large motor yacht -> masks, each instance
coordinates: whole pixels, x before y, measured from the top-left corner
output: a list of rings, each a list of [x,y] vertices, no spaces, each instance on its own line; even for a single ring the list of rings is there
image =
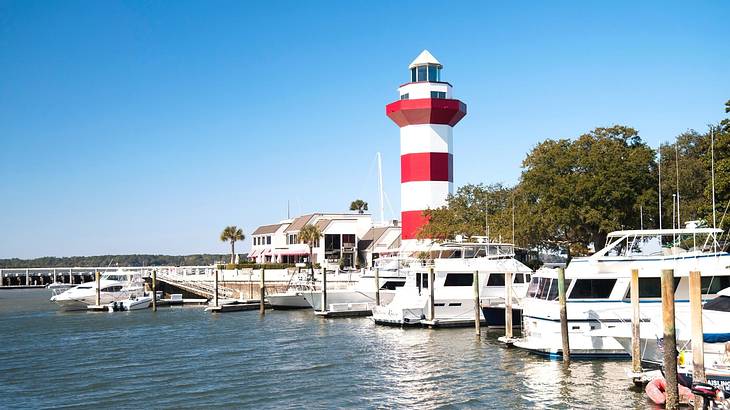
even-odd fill
[[[433,315],[430,311],[429,267],[424,265],[417,269],[409,269],[405,286],[396,291],[392,302],[384,306],[373,307],[373,320],[378,324],[402,326],[425,325],[434,327],[447,326],[466,326],[474,324],[475,315],[474,292],[473,288],[474,272],[478,272],[480,302],[482,306],[505,300],[505,273],[509,272],[513,273],[513,291],[519,299],[525,295],[532,270],[516,259],[513,244],[493,243],[486,241],[469,243],[457,242],[440,244],[434,251],[433,268],[435,277],[433,287]],[[480,321],[485,320],[480,308]]]
[[[100,302],[102,305],[124,300],[134,297],[140,297],[144,295],[144,281],[140,272],[126,271],[121,269],[113,272],[106,272],[102,274],[99,282],[100,296]],[[96,281],[79,284],[59,294],[52,296],[50,300],[58,305],[64,310],[85,310],[90,305],[96,304],[97,285]]]
[[[685,311],[689,296],[689,271],[700,271],[702,276],[702,292],[705,299],[715,298],[719,291],[730,286],[730,254],[720,250],[716,238],[722,230],[707,228],[687,228],[681,229],[616,231],[608,234],[606,246],[591,256],[572,259],[565,271],[569,339],[572,358],[618,357],[628,355],[623,347],[613,336],[624,334],[631,335],[630,287],[631,273],[634,268],[639,270],[639,289],[641,317],[645,328],[651,323],[660,325],[662,320],[661,287],[661,270],[674,269],[675,300],[677,312]],[[563,355],[559,311],[557,269],[540,269],[533,277],[526,297],[523,302],[523,337],[513,345],[539,354],[557,357]]]

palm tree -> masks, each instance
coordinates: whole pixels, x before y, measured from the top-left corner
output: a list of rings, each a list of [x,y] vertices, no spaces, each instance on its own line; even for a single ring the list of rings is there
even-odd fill
[[[359,215],[365,213],[363,212],[368,210],[368,203],[360,199],[355,199],[357,200],[352,201],[350,205],[350,210],[353,211],[358,211]]]
[[[322,235],[320,229],[316,226],[311,224],[307,224],[299,230],[298,238],[301,243],[306,243],[309,247],[309,255],[310,271],[313,278],[314,273],[313,264],[313,247]]]
[[[242,241],[245,239],[245,235],[241,229],[234,225],[235,226],[227,226],[222,232],[220,236],[220,240],[224,242],[230,241],[231,245],[231,259],[230,263],[233,264],[235,261],[235,241]]]

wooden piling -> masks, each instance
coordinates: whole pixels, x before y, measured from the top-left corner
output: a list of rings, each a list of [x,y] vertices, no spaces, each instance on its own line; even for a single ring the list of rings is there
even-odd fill
[[[663,355],[664,367],[664,372],[666,380],[666,409],[673,410],[678,408],[679,401],[677,371],[677,358],[674,299],[674,271],[670,269],[662,271],[661,279],[662,297],[663,324],[664,332],[664,351]]]
[[[513,272],[506,272],[505,275],[505,337],[509,339],[513,338],[512,308],[512,290]]]
[[[568,327],[566,295],[565,282],[565,273],[564,268],[558,268],[558,287],[560,311],[561,336],[562,338],[562,355],[564,363],[570,363],[570,349]]]
[[[95,305],[100,307],[101,303],[101,285],[100,281],[101,275],[99,271],[95,271],[96,292]]]
[[[323,264],[322,269],[322,290],[321,311],[323,312],[327,311],[327,288],[326,273],[326,269]]]
[[[630,286],[631,302],[633,314],[632,319],[632,372],[636,375],[642,372],[641,360],[640,337],[640,306],[639,302],[640,298],[639,287],[639,270],[634,268],[631,272],[631,282]]]
[[[691,317],[691,342],[693,362],[693,383],[700,382],[706,382],[705,366],[704,361],[704,343],[702,305],[702,294],[701,273],[697,271],[690,272],[689,283],[689,290]],[[696,409],[703,409],[702,396],[696,395],[694,404]]]
[[[265,295],[266,291],[265,280],[265,270],[262,266],[260,278],[260,304],[259,309],[261,315],[265,314]]]
[[[152,293],[152,307],[153,311],[157,311],[157,304],[156,283],[156,270],[153,270],[152,273],[151,285]]]
[[[219,271],[217,268],[214,273],[214,292],[213,296],[214,302],[214,306],[217,307],[219,306]]]
[[[435,275],[434,268],[430,266],[429,271],[428,278],[430,296],[429,299],[429,321],[433,322],[435,319],[435,294],[434,289]]]
[[[475,316],[475,332],[477,336],[481,336],[481,310],[480,301],[479,282],[479,278],[478,271],[474,271],[473,276],[473,289]]]
[[[375,268],[375,305],[378,306],[380,305],[380,283],[379,268]]]

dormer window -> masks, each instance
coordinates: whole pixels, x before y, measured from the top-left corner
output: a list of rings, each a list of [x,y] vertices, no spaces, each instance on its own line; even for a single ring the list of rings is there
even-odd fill
[[[425,64],[427,65],[422,65],[411,68],[411,82],[440,82],[440,74],[441,66],[433,64]]]

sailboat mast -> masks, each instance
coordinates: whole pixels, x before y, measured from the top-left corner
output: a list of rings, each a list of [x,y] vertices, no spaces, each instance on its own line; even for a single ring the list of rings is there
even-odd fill
[[[659,228],[661,231],[662,227],[662,200],[661,177],[661,142],[660,145],[659,149],[658,172],[658,194],[659,208],[658,206],[659,212]]]
[[[380,217],[381,223],[385,223],[384,216],[384,194],[383,185],[382,164],[382,160],[381,153],[377,152],[378,176],[378,185],[380,201]]]
[[[680,200],[679,179],[679,168],[678,164],[679,160],[678,153],[678,140],[675,144],[675,154],[676,162],[675,160],[676,170],[676,178],[677,190],[676,197],[677,225],[677,229],[681,228]]]

